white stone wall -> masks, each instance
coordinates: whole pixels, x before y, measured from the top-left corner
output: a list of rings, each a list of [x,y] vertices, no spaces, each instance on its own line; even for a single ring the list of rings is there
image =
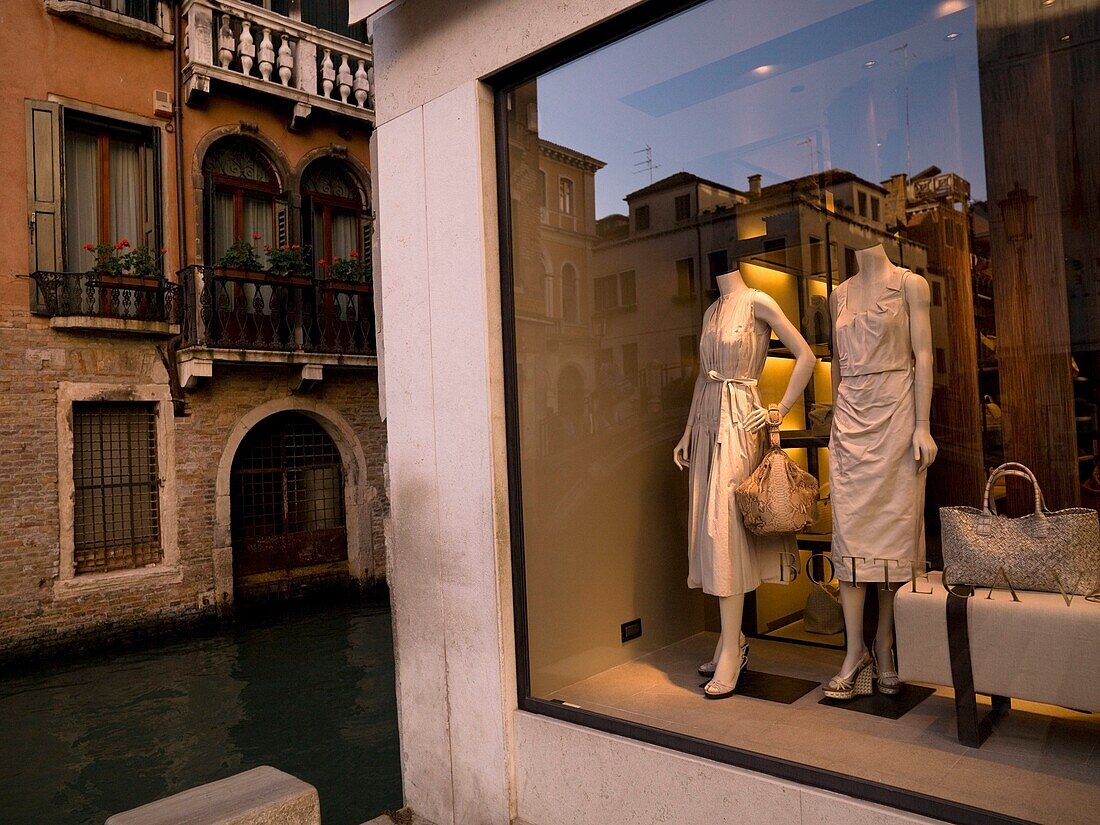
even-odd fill
[[[384,388],[391,515],[386,541],[393,602],[404,792],[407,806],[437,825],[504,825],[521,819],[533,825],[663,822],[889,823],[925,821],[778,780],[517,711],[508,520],[492,94],[478,79],[633,4],[622,0],[540,3],[512,0],[454,3],[443,0],[408,0],[375,20],[377,189]],[[762,802],[758,812],[734,803],[737,798]]]

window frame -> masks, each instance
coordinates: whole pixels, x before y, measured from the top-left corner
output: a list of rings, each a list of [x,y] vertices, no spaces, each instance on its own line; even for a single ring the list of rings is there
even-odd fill
[[[651,227],[651,214],[650,203],[637,205],[634,209],[634,232],[640,232],[649,231]],[[644,215],[644,221],[641,219]]]
[[[570,176],[560,175],[558,178],[558,210],[560,214],[570,216],[576,216],[576,185],[574,180]]]
[[[54,582],[55,593],[61,596],[80,593],[109,586],[146,586],[149,579],[181,581],[178,535],[178,517],[175,475],[176,465],[173,425],[174,409],[170,391],[166,385],[146,384],[138,385],[62,382],[57,391],[59,554],[58,574]],[[74,403],[91,402],[141,402],[154,404],[160,529],[161,561],[156,565],[111,571],[75,574]]]
[[[512,608],[515,645],[517,701],[519,710],[719,763],[884,806],[888,808],[960,825],[1021,825],[1016,818],[950,800],[710,741],[534,696],[531,691],[520,439],[518,361],[516,333],[516,273],[514,264],[511,201],[507,97],[518,86],[709,0],[644,0],[638,4],[520,60],[483,80],[495,94],[495,156],[497,175],[498,227],[508,494]]]

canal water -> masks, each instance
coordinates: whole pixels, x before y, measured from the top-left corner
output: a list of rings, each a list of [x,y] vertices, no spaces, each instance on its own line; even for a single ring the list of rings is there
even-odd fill
[[[107,816],[194,786],[268,763],[313,784],[319,791],[324,825],[358,825],[386,810],[402,806],[390,613],[382,606],[344,601],[337,604],[310,604],[241,620],[215,634],[125,652],[39,666],[0,675],[0,821],[9,825],[99,825]]]

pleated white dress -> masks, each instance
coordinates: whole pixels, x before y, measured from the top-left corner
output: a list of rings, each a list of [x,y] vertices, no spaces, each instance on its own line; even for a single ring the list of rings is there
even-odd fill
[[[840,369],[840,382],[835,402],[830,444],[830,479],[833,526],[831,555],[839,580],[861,582],[903,582],[912,579],[911,564],[925,560],[923,513],[926,473],[918,473],[911,442],[915,426],[914,367],[909,314],[904,291],[905,279],[918,276],[896,267],[886,280],[882,292],[865,311],[852,312],[848,304],[849,279],[834,290],[834,369]]]
[[[760,400],[757,386],[767,355],[770,327],[756,319],[754,310],[755,290],[746,289],[720,297],[704,314],[700,343],[700,368],[705,379],[691,429],[689,497],[689,565],[688,586],[719,597],[741,594],[754,590],[764,581],[782,581],[784,552],[794,553],[794,540],[787,537],[759,537],[746,531],[734,498],[734,489],[755,470],[763,456],[767,442],[765,429],[750,434],[740,424]]]

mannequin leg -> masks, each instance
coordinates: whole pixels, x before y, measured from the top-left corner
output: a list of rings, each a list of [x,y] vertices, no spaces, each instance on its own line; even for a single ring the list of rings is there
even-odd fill
[[[849,582],[839,581],[841,603],[846,632],[847,646],[846,656],[840,670],[840,674],[848,674],[853,670],[866,651],[863,635],[863,618],[867,586],[863,584],[853,584]]]
[[[878,586],[878,621],[874,646],[874,652],[879,662],[884,665],[892,661],[892,654],[894,642],[894,598],[896,591],[888,589],[882,586]]]
[[[722,653],[724,641],[723,641],[725,633],[720,633],[719,637],[717,641],[715,650],[711,660],[712,663],[716,663]],[[739,627],[738,632],[739,646],[744,647],[747,641],[745,635],[741,632]]]
[[[722,630],[719,647],[716,653],[716,667],[714,677],[716,681],[726,684],[732,684],[739,671],[741,662],[741,627],[744,604],[744,594],[719,598],[721,625]]]

